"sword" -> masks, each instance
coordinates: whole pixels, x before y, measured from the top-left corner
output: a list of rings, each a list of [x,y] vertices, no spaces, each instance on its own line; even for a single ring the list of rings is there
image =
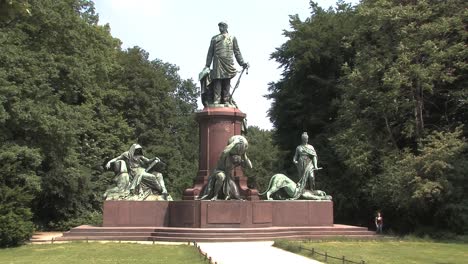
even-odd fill
[[[240,83],[240,80],[245,70],[247,70],[246,73],[247,74],[248,74],[248,70],[249,66],[248,66],[244,68],[243,68],[239,76],[235,86],[231,94],[230,95],[229,102],[233,101],[232,100],[233,95],[235,91],[238,87]]]

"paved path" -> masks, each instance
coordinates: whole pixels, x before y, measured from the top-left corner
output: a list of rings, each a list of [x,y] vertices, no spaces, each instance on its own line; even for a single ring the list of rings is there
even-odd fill
[[[35,232],[30,240],[31,243],[39,244],[46,243],[51,243],[51,240],[62,236],[62,232]]]
[[[208,243],[198,243],[202,251],[208,254],[213,260],[219,264],[237,264],[241,263],[252,264],[266,263],[271,264],[284,264],[288,263],[301,264],[317,264],[321,262],[274,247],[272,246],[274,241],[265,241],[263,242],[230,242]]]

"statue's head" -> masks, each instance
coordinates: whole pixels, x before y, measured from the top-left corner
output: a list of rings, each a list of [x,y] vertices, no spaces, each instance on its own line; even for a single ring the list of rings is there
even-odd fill
[[[307,132],[303,132],[301,136],[301,139],[304,144],[308,142],[308,136]]]
[[[218,24],[220,33],[226,33],[228,32],[227,28],[228,30],[228,26],[227,23],[222,21],[223,22],[219,22]]]
[[[132,144],[132,146],[130,148],[129,153],[131,157],[139,156],[143,156],[143,150],[141,146],[141,145],[134,143],[136,144]]]
[[[142,156],[143,155],[143,151],[141,147],[136,149],[135,150],[134,155],[137,155]]]
[[[248,142],[246,138],[240,135],[234,135],[236,136],[232,136],[228,141],[228,145],[227,148],[229,148],[229,153],[230,151],[231,155],[241,155],[245,154],[248,148]]]

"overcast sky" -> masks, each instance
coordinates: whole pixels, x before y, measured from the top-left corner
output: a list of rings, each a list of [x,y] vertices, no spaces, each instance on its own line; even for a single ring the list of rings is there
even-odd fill
[[[310,16],[309,0],[132,0],[95,0],[96,11],[99,15],[101,25],[110,23],[112,35],[123,42],[123,48],[138,46],[149,52],[151,60],[157,58],[176,65],[180,68],[179,74],[184,79],[192,78],[198,85],[198,75],[205,65],[207,52],[211,37],[219,33],[217,23],[224,20],[229,24],[228,32],[237,38],[244,60],[250,63],[249,75],[243,75],[238,89],[233,96],[239,106],[240,110],[247,114],[248,124],[258,126],[263,129],[271,129],[272,125],[266,115],[271,103],[263,96],[268,93],[268,83],[276,81],[280,79],[281,70],[276,62],[270,59],[270,54],[287,40],[282,34],[283,30],[290,30],[289,15],[299,14],[301,21]],[[318,0],[319,5],[325,8],[334,6],[335,0]],[[231,86],[234,87],[238,77],[231,79]],[[357,3],[359,0],[349,0],[345,2]],[[242,68],[236,64],[238,70]],[[202,108],[200,101],[198,108]]]

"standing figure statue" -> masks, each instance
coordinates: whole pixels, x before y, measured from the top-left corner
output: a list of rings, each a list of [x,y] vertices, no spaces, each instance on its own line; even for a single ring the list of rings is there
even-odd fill
[[[315,190],[315,181],[314,170],[318,170],[317,163],[317,155],[315,150],[313,146],[308,144],[308,136],[307,132],[303,132],[301,136],[302,141],[301,145],[297,146],[293,160],[293,161],[297,168],[300,181],[298,182],[303,188],[311,190]]]
[[[259,195],[265,195],[268,200],[276,199],[277,200],[332,200],[332,196],[328,195],[323,191],[315,189],[315,178],[314,171],[320,169],[317,165],[317,155],[315,150],[312,146],[308,144],[308,136],[306,132],[301,135],[302,143],[296,149],[293,161],[297,168],[299,176],[299,181],[296,183],[285,175],[280,173],[273,175],[270,179],[267,189]]]
[[[144,156],[142,147],[138,144],[132,144],[129,150],[123,153],[119,156],[111,160],[105,165],[108,170],[112,165],[115,169],[117,163],[119,168],[117,176],[118,178],[117,183],[119,191],[123,191],[124,197],[120,197],[121,199],[128,200],[145,200],[151,195],[162,195],[164,200],[168,200],[168,194],[165,186],[163,177],[161,173],[157,172],[153,174],[149,173],[157,163],[161,162],[159,158],[148,159]],[[114,190],[110,189],[104,194],[116,192],[117,189]]]
[[[237,38],[228,34],[228,26],[226,22],[221,22],[218,24],[220,33],[212,38],[208,52],[205,67],[199,76],[202,88],[202,102],[205,106],[208,104],[231,104],[230,83],[231,78],[235,76],[237,72],[234,66],[233,54],[239,65],[244,68],[248,68],[248,63],[244,62],[238,45]],[[209,67],[213,62],[213,67],[210,73]]]
[[[239,190],[232,176],[232,171],[235,167],[239,166],[252,168],[251,162],[247,156],[246,153],[248,146],[248,142],[245,137],[238,135],[231,137],[228,141],[228,143],[221,154],[215,169],[209,178],[208,182],[201,196],[200,200],[216,200],[222,196],[225,200],[234,199],[241,199],[240,197]]]

